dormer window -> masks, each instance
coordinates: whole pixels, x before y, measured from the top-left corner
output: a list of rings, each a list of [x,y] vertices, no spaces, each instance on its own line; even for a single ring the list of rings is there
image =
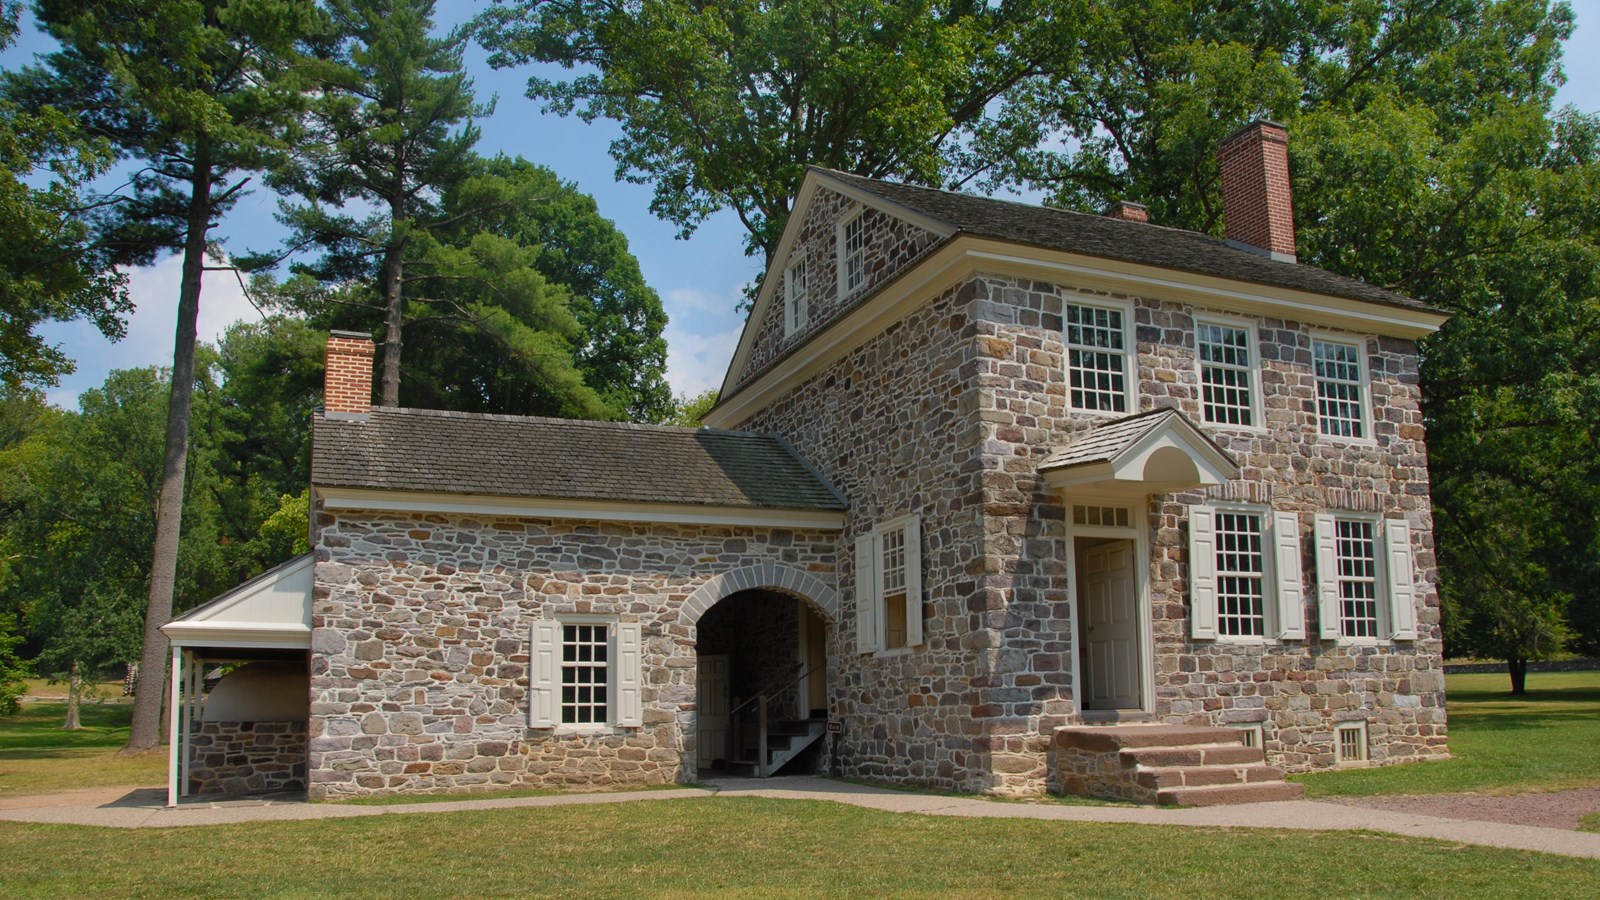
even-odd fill
[[[865,260],[866,241],[863,209],[857,208],[838,226],[837,235],[839,270],[839,292],[841,297],[847,296],[862,287],[866,283]]]
[[[785,335],[788,336],[801,331],[807,326],[809,314],[807,292],[807,269],[805,260],[801,258],[785,271]]]

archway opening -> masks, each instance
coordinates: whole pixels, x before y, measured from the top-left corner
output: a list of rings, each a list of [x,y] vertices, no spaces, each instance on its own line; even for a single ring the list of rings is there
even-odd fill
[[[764,776],[818,770],[828,707],[827,622],[808,602],[789,594],[764,589],[736,591],[709,608],[697,624],[697,768],[706,773]]]

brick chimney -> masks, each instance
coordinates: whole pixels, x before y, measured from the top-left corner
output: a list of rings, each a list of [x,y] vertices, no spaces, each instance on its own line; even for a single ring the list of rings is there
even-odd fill
[[[1283,125],[1266,120],[1258,120],[1237,131],[1223,141],[1218,150],[1222,184],[1225,233],[1227,244],[1282,261],[1296,262],[1296,254],[1287,148],[1287,132]]]
[[[328,414],[367,415],[371,409],[373,370],[375,347],[370,335],[366,332],[330,331],[326,352],[324,406]]]
[[[1119,200],[1108,206],[1101,214],[1105,217],[1135,222],[1146,223],[1150,220],[1146,205],[1126,200]]]

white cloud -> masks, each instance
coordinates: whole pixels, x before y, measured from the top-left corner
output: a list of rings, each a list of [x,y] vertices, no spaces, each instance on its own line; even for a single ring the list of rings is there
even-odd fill
[[[740,326],[717,332],[697,332],[681,326],[674,319],[663,332],[668,344],[667,379],[675,394],[693,396],[710,389],[719,387],[737,345],[741,330]]]
[[[125,338],[113,344],[86,322],[54,323],[40,330],[49,342],[59,344],[77,364],[77,372],[62,379],[62,384],[46,393],[50,402],[66,407],[75,407],[79,392],[101,385],[111,370],[157,365],[171,366],[182,265],[181,257],[170,256],[151,266],[129,270],[129,293],[135,307],[128,319]],[[215,343],[228,327],[241,319],[255,321],[261,317],[244,294],[236,276],[230,271],[207,271],[204,276],[196,334],[200,342]]]

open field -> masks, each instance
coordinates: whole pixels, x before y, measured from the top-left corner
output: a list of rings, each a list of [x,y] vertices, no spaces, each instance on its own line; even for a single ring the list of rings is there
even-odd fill
[[[1471,674],[1447,676],[1451,760],[1363,770],[1318,773],[1292,777],[1306,785],[1309,797],[1465,792],[1514,793],[1600,786],[1600,672],[1529,673],[1527,697],[1512,697],[1505,674]]]
[[[711,893],[741,896],[860,895],[1092,895],[1097,897],[1243,895],[1302,897],[1403,895],[1591,897],[1600,878],[1600,862],[1367,834],[1177,828],[899,815],[817,801],[711,798],[640,803],[170,829],[119,830],[19,824],[0,829],[7,895],[313,896],[620,895],[684,896]]]
[[[141,786],[165,784],[166,758],[165,749],[134,757],[123,757],[117,753],[126,741],[132,706],[127,703],[84,703],[79,710],[84,729],[69,732],[60,728],[65,716],[65,702],[25,703],[20,714],[0,720],[0,796],[122,785]]]

